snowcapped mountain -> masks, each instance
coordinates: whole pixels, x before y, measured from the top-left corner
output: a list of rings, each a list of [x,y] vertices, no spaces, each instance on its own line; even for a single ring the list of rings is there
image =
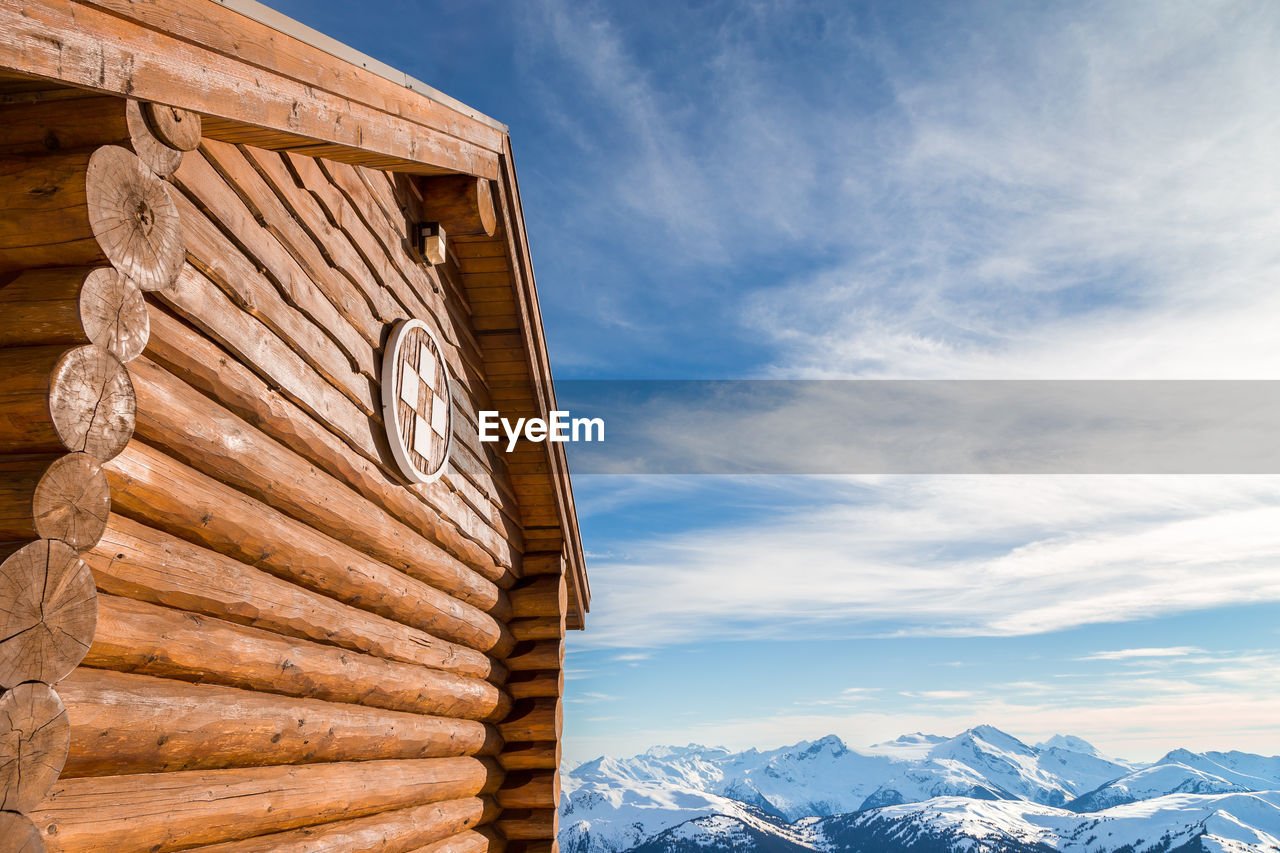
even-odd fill
[[[855,751],[834,735],[773,750],[736,752],[705,746],[659,747],[628,759],[600,758],[565,773],[559,848],[566,853],[678,853],[727,850],[841,853],[909,851],[923,853],[1162,853],[1280,851],[1280,759],[1235,752],[1194,754],[1178,749],[1148,768],[1108,758],[1079,737],[1056,736],[1033,747],[992,726],[977,726],[951,738],[917,733]]]
[[[662,831],[634,849],[631,853],[698,853],[735,850],[757,853],[1049,853],[1280,853],[1280,794],[1271,792],[1209,796],[1172,795],[1085,815],[1019,801],[984,801],[967,798],[942,798],[827,818],[807,819],[783,827],[722,816],[701,817]]]
[[[1106,784],[1078,798],[1067,805],[1070,810],[1080,812],[1097,811],[1120,805],[1176,793],[1210,794],[1247,792],[1249,788],[1180,763],[1167,763],[1141,769]]]

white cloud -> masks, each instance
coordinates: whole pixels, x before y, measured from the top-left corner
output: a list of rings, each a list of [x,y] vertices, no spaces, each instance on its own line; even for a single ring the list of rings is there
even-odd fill
[[[593,563],[593,625],[574,645],[634,647],[737,637],[851,635],[1015,636],[1227,605],[1280,600],[1280,481],[1274,478],[1152,477],[1008,477],[796,478],[791,484],[808,492],[802,501],[779,502],[791,508],[753,516],[749,521],[634,543],[635,561]],[[753,481],[738,481],[745,493]]]
[[[1137,648],[1096,652],[1078,659],[1086,661],[1098,660],[1105,661],[1121,661],[1125,660],[1173,657],[1184,657],[1191,654],[1204,651],[1196,647],[1181,646],[1179,647],[1144,648]]]
[[[732,749],[770,748],[835,733],[855,748],[893,739],[904,732],[917,731],[948,736],[981,723],[994,725],[1032,744],[1056,734],[1072,733],[1083,737],[1110,755],[1149,762],[1178,747],[1196,751],[1241,748],[1264,754],[1280,754],[1280,733],[1273,722],[1280,714],[1280,700],[1272,687],[1280,676],[1280,656],[1273,652],[1239,651],[1216,653],[1198,662],[1185,658],[1166,658],[1179,669],[1165,677],[1136,678],[1127,670],[1108,676],[1090,674],[1071,686],[1056,685],[1051,691],[1038,683],[981,683],[966,691],[927,691],[905,695],[893,705],[843,705],[837,696],[810,704],[824,709],[817,712],[782,711],[771,714],[613,732],[607,738],[571,734],[565,748],[579,761],[601,754],[624,756],[656,744],[697,742],[722,744]],[[955,692],[941,701],[934,694]]]
[[[747,320],[785,352],[774,370],[781,375],[983,378],[1273,378],[1280,367],[1271,320],[1280,310],[1280,255],[1273,236],[1280,227],[1280,107],[1269,85],[1280,71],[1280,10],[1275,7],[1224,2],[1201,4],[1111,4],[1043,12],[1014,39],[1002,39],[1000,23],[981,21],[982,39],[958,39],[930,62],[889,55],[886,62],[906,124],[899,152],[879,151],[879,180],[869,188],[882,218],[873,250],[848,251],[819,271],[800,274],[778,291],[758,294],[748,303]]]

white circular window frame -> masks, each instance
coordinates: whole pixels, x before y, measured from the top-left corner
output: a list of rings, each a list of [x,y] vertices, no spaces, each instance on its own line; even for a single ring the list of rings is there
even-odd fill
[[[393,456],[402,475],[412,483],[431,483],[442,477],[448,467],[453,440],[453,418],[452,383],[439,341],[427,325],[419,319],[399,320],[389,337],[384,353],[381,374],[382,413],[386,432]],[[428,475],[421,472],[413,461],[405,441],[398,413],[399,363],[400,348],[407,334],[414,329],[421,329],[433,344],[438,355],[445,384],[444,390],[449,408],[449,427],[445,440],[445,447],[441,462],[435,472]]]

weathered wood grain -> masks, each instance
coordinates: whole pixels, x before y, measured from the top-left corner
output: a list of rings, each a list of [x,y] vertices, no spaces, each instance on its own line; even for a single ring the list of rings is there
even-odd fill
[[[161,678],[81,667],[57,685],[71,724],[69,750],[61,778],[284,764],[321,763],[352,760],[416,759],[494,754],[503,741],[493,727],[476,721],[436,717]]]
[[[465,602],[491,610],[499,618],[505,617],[505,595],[492,583],[352,489],[212,401],[145,357],[130,365],[131,377],[139,400],[137,435],[182,461],[316,529]]]
[[[238,839],[435,802],[462,799],[494,791],[502,775],[489,761],[473,758],[440,759],[369,761],[69,779],[59,781],[41,806],[29,815],[43,833],[49,853],[94,850],[138,850],[165,851]]]
[[[65,0],[31,4],[10,4],[0,9],[0,64],[74,85],[174,105],[204,114],[204,135],[246,129],[245,116],[252,116],[253,125],[277,131],[267,142],[285,146],[305,145],[308,139],[334,143],[328,156],[379,155],[384,165],[428,172],[457,171],[493,177],[498,173],[495,150],[440,132],[439,123],[421,124],[411,118],[440,110],[464,126],[495,135],[495,131],[431,100],[401,91],[411,108],[393,115],[348,97],[320,90],[310,83],[319,68],[345,66],[313,48],[322,59],[307,66],[294,77],[273,70],[283,44],[288,52],[306,48],[301,42],[210,4],[189,3],[172,19],[174,31],[195,25],[195,37],[146,29],[137,22]],[[240,57],[248,49],[262,56],[265,46],[265,67],[255,67]],[[222,21],[212,27],[193,22],[208,21],[209,12],[223,12],[233,23]],[[133,5],[121,2],[114,13],[141,15]],[[143,21],[155,24],[157,14],[149,3]],[[225,53],[206,47],[205,40],[223,44]],[[47,39],[48,32],[59,32],[59,40]],[[256,34],[245,36],[246,26]]]
[[[155,174],[163,176],[172,173],[182,159],[182,152],[157,137],[145,115],[146,108],[133,99],[105,96],[95,96],[81,92],[77,98],[50,100],[0,106],[0,156],[56,153],[114,145],[131,150]]]
[[[348,821],[342,821],[238,841],[198,848],[202,853],[319,853],[324,850],[346,853],[407,853],[426,844],[452,837],[493,819],[498,811],[489,798],[469,798],[398,810]]]
[[[24,546],[0,548],[0,663],[0,687],[9,688],[26,681],[56,682],[70,672],[83,658],[94,635],[97,610],[96,594],[90,572],[71,547],[58,540],[39,540]]]
[[[150,358],[278,441],[286,445],[436,543],[487,578],[504,587],[513,582],[508,568],[512,556],[509,544],[482,518],[446,490],[446,500],[428,501],[421,492],[403,487],[393,478],[388,466],[364,453],[318,421],[316,417],[203,336],[158,309],[151,310],[155,331],[147,352]],[[495,560],[494,551],[504,555],[504,562]]]
[[[510,707],[510,699],[497,687],[482,680],[365,655],[215,619],[109,595],[100,595],[97,631],[84,661],[84,666],[254,690],[424,714],[479,720],[502,719]]]
[[[385,658],[502,683],[508,674],[504,665],[476,650],[436,638],[430,634],[321,595],[233,559],[119,515],[112,515],[99,544],[84,556],[100,591],[210,616],[296,638],[311,640]]]
[[[128,362],[142,352],[149,336],[149,316],[139,288],[112,267],[72,267],[29,270],[18,275],[14,280],[0,285],[0,309],[6,320],[0,327],[0,347],[95,344],[109,352],[122,362]]]
[[[98,346],[88,345],[68,349],[61,346],[29,347],[0,349],[0,453],[49,453],[67,450],[86,452],[104,462],[122,451],[133,431],[136,412],[135,396],[126,370],[114,356]]]
[[[315,530],[140,443],[132,441],[126,451],[105,466],[113,491],[113,507],[117,512],[232,557],[337,600],[467,646],[502,656],[512,644],[504,628],[488,614],[379,562]]]
[[[40,803],[57,779],[66,759],[69,739],[69,727],[66,710],[57,693],[46,684],[38,682],[26,682],[13,687],[0,696],[0,810],[26,812]]]
[[[44,853],[45,847],[37,827],[24,815],[14,812],[0,811],[0,853]]]
[[[102,537],[110,507],[110,495],[108,482],[97,461],[84,452],[62,455],[0,456],[0,540],[43,539],[61,540],[80,552],[90,548]]]

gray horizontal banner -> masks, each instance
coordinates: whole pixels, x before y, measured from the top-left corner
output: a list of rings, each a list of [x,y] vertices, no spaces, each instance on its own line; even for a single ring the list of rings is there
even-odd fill
[[[574,474],[1280,474],[1280,381],[1175,381],[737,380],[733,381],[560,381],[556,385],[559,407],[575,419],[603,419],[604,441],[584,428],[566,447]]]

